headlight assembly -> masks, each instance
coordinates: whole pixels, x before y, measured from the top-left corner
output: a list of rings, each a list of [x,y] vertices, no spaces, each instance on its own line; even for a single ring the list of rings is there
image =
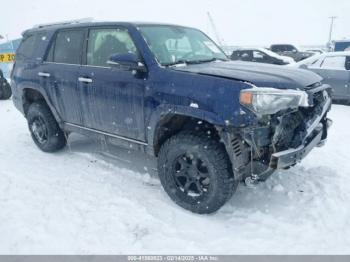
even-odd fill
[[[267,88],[252,88],[242,90],[240,94],[240,103],[258,115],[265,115],[274,114],[282,110],[289,109],[294,109],[300,107],[307,107],[309,106],[307,93],[299,90]]]

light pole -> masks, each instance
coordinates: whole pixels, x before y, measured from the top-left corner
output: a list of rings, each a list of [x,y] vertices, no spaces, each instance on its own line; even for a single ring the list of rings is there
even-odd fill
[[[337,16],[332,16],[328,18],[331,19],[330,27],[329,36],[328,42],[330,45],[332,38],[333,28],[334,24],[334,20],[338,18]]]

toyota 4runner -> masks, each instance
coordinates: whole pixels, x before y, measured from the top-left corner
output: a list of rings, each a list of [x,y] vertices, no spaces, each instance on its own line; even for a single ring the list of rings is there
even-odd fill
[[[159,178],[167,194],[181,207],[197,213],[210,213],[219,209],[234,193],[240,181],[245,181],[250,184],[267,178],[277,169],[286,169],[296,164],[315,147],[323,144],[327,137],[327,130],[331,122],[326,116],[331,106],[330,87],[324,84],[318,75],[304,70],[252,63],[230,61],[217,45],[201,31],[191,28],[173,25],[138,23],[73,23],[39,26],[24,32],[22,42],[17,52],[12,77],[13,102],[27,119],[30,132],[36,145],[45,152],[54,152],[64,147],[71,131],[106,140],[110,143],[142,151],[157,157]]]

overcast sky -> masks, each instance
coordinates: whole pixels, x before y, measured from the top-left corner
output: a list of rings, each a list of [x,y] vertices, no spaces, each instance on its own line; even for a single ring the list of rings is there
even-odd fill
[[[191,26],[196,27],[208,33],[215,39],[209,24],[209,20],[206,13],[210,12],[218,30],[225,43],[231,45],[269,45],[273,43],[290,43],[301,45],[325,44],[328,38],[329,28],[329,16],[334,15],[340,17],[335,21],[334,34],[335,39],[350,38],[350,0],[170,0],[59,0],[55,1],[45,0],[1,0],[0,35],[8,34],[11,39],[20,36],[21,32],[36,24],[88,17],[92,17],[97,20],[116,21],[142,21],[165,22]]]

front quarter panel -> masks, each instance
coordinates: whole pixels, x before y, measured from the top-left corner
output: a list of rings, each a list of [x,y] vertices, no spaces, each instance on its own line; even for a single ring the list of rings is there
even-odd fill
[[[145,119],[148,132],[147,136],[149,144],[153,144],[154,135],[157,125],[162,118],[169,114],[178,114],[197,118],[208,122],[217,126],[229,126],[238,127],[249,124],[255,121],[254,115],[242,108],[239,103],[239,95],[241,90],[252,86],[246,83],[229,79],[173,70],[170,68],[163,68],[159,67],[156,71],[150,71],[149,78],[149,84],[146,88],[145,95]]]

